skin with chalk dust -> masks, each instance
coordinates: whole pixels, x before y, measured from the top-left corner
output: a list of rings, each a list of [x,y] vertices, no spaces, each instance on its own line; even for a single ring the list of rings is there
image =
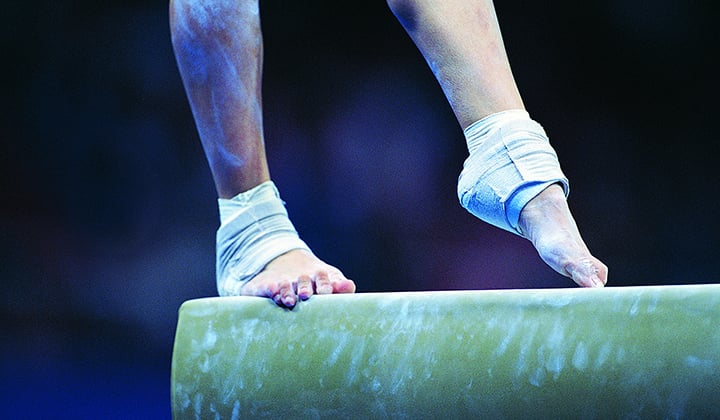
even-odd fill
[[[258,0],[171,0],[170,5],[172,39],[179,67],[219,197],[228,199],[271,179],[265,155],[261,91],[263,45]],[[388,0],[388,4],[431,67],[462,128],[489,115],[511,109],[525,109],[510,68],[492,0],[469,1],[463,0]],[[579,232],[565,200],[564,192],[556,185],[552,185],[533,198],[522,210],[519,222],[525,237],[533,243],[542,260],[556,271],[584,287],[602,287],[607,280],[607,267],[590,253]],[[240,289],[240,294],[268,297],[281,306],[292,308],[300,301],[316,294],[349,293],[355,291],[355,284],[340,271],[306,250],[294,250],[278,256],[259,274]]]
[[[262,60],[262,41],[259,24],[259,10],[257,2],[221,1],[173,0],[171,4],[171,22],[173,41],[179,68],[190,99],[191,108],[221,198],[230,198],[238,193],[233,183],[241,172],[253,173],[258,184],[269,179],[265,158],[262,124],[261,80]]]
[[[258,1],[200,0],[170,0],[170,20],[173,45],[182,78],[219,197],[228,199],[271,179],[265,155],[261,88],[263,50]],[[266,266],[264,270],[241,289],[241,294],[268,297],[280,305],[291,308],[314,294],[353,293],[356,285],[338,269],[326,263],[313,254],[303,250],[293,250],[277,257]]]

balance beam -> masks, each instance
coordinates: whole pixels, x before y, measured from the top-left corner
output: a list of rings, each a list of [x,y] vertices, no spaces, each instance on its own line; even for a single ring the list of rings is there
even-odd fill
[[[279,308],[268,299],[248,297],[203,298],[185,302],[180,310],[172,362],[172,402],[174,418],[237,418],[278,417],[307,418],[538,418],[720,418],[720,285],[617,287],[619,288],[378,293],[314,296],[291,311]]]

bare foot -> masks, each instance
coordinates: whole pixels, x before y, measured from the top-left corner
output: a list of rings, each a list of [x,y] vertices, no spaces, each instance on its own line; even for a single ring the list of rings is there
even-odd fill
[[[353,281],[346,278],[340,270],[323,262],[311,253],[304,250],[293,250],[281,255],[270,262],[264,270],[243,286],[240,291],[241,295],[266,297],[272,299],[277,304],[291,309],[301,300],[306,300],[315,294],[355,293],[355,285]]]
[[[525,206],[520,215],[519,224],[524,236],[532,242],[542,259],[554,270],[572,279],[579,285],[585,287],[603,287],[607,281],[608,269],[606,265],[591,255],[589,251],[581,237],[575,222],[570,212],[562,187],[555,184],[548,187]]]

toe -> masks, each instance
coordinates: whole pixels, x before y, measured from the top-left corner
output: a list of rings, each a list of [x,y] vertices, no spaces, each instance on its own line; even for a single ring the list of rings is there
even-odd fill
[[[297,302],[297,296],[294,289],[292,282],[288,281],[284,281],[280,286],[279,290],[277,295],[273,296],[273,300],[277,303],[281,304],[286,307],[290,308],[294,307]],[[277,297],[275,297],[279,295],[279,302]]]
[[[607,269],[603,269],[604,265],[592,257],[585,257],[575,261],[565,264],[563,268],[567,276],[571,278],[579,285],[585,287],[605,287]]]
[[[241,294],[247,296],[254,296],[271,298],[277,305],[290,308],[294,307],[298,300],[294,282],[287,278],[274,278],[267,273],[262,273],[246,284],[241,290]]]
[[[330,277],[333,293],[354,293],[356,289],[355,283],[353,281],[346,278],[339,272],[335,273],[331,273]]]
[[[333,288],[327,271],[320,271],[316,273],[315,280],[315,289],[317,294],[333,294]]]
[[[308,300],[313,293],[312,279],[307,275],[303,275],[298,278],[297,287],[297,295],[300,300]]]

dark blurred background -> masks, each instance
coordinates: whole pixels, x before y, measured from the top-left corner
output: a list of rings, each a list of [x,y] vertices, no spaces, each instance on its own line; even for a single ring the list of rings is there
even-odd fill
[[[218,225],[216,196],[171,50],[166,1],[19,1],[4,2],[0,30],[3,56],[2,169],[2,337],[0,416],[6,418],[170,418],[170,363],[177,309],[184,300],[214,295],[214,234]],[[317,254],[355,280],[360,292],[417,290],[572,287],[572,283],[543,265],[528,242],[475,220],[457,204],[455,186],[466,152],[462,133],[425,62],[383,2],[315,2],[261,2],[265,37],[265,121],[271,171],[298,229]],[[710,1],[610,0],[535,2],[509,0],[496,5],[512,65],[529,113],[546,127],[571,183],[570,205],[590,249],[610,267],[610,286],[705,283],[720,281],[718,214],[717,55],[716,13]]]

